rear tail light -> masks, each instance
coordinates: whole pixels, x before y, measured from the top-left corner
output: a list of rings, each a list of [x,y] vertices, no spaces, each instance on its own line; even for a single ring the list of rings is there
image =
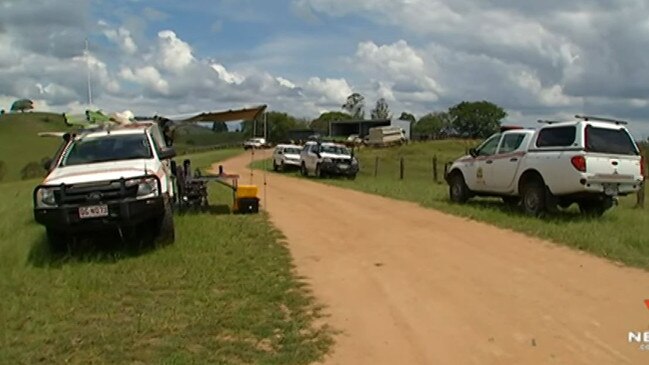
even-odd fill
[[[586,172],[586,160],[584,156],[574,156],[571,158],[571,162],[575,169],[582,172]]]

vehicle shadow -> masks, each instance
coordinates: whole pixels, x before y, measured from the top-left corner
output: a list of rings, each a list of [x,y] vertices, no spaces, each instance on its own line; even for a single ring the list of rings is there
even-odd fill
[[[522,207],[509,205],[504,203],[500,200],[490,199],[474,199],[464,204],[483,210],[489,210],[498,211],[513,217],[527,217]],[[582,214],[573,208],[564,209],[558,208],[558,210],[554,212],[548,212],[542,217],[535,219],[541,219],[546,222],[558,224],[565,224],[578,222],[591,221],[596,218]],[[447,199],[446,202],[450,202]]]
[[[59,268],[69,264],[82,263],[101,263],[110,264],[126,259],[145,255],[159,248],[150,235],[140,234],[131,234],[124,237],[120,236],[118,232],[108,231],[89,235],[80,236],[68,242],[67,247],[55,249],[51,246],[45,233],[33,243],[28,255],[27,261],[29,265],[39,268]]]
[[[180,216],[190,215],[228,215],[232,214],[232,210],[230,206],[226,204],[222,204],[218,205],[210,205],[206,207],[193,207],[185,208],[178,210],[176,214]]]

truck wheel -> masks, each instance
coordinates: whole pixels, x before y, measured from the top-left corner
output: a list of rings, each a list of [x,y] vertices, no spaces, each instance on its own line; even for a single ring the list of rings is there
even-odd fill
[[[273,161],[273,171],[277,172],[278,170],[278,166],[276,162],[275,161],[274,159]]]
[[[307,177],[308,175],[308,171],[304,162],[301,165],[300,169],[301,175]]]
[[[349,180],[355,180],[357,175],[355,174],[351,174],[353,175],[348,175],[347,178]]]
[[[173,243],[175,240],[175,230],[173,218],[173,214],[169,200],[165,200],[164,211],[161,217],[159,217],[157,223],[155,227],[156,228],[154,242],[157,245],[164,246]]]
[[[536,180],[531,180],[525,183],[522,190],[522,197],[523,207],[526,214],[532,216],[537,217],[541,217],[545,212],[545,204],[546,200],[545,193],[545,189],[542,182]]]
[[[471,195],[470,191],[461,173],[454,173],[451,178],[449,188],[449,195],[452,202],[457,203],[464,203],[468,201]]]
[[[49,245],[52,252],[63,252],[67,250],[69,241],[71,237],[67,234],[52,228],[47,228],[46,233]]]

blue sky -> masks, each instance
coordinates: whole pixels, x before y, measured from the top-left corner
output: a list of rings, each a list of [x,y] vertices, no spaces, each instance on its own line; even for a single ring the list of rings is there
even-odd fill
[[[93,94],[93,105],[106,110],[132,110],[138,114],[161,113],[170,115],[262,104],[309,120],[328,110],[339,110],[347,95],[357,91],[366,97],[366,110],[371,109],[378,98],[385,97],[394,115],[406,111],[420,117],[431,111],[442,111],[463,100],[489,100],[506,108],[510,124],[533,125],[538,118],[567,118],[575,114],[595,114],[631,120],[631,128],[638,136],[649,136],[649,53],[648,1],[594,0],[519,2],[504,0],[283,0],[279,1],[241,0],[212,1],[84,0],[3,0],[0,4],[0,46],[13,52],[0,54],[0,103],[7,104],[16,98],[31,97],[41,109],[72,111],[87,108],[83,39],[90,38]]]

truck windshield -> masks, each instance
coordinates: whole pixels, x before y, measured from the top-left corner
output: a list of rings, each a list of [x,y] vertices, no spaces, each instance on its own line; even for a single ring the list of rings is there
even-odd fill
[[[285,150],[284,148],[284,153],[287,154],[300,154],[301,152],[301,150],[296,148],[286,148]]]
[[[601,128],[590,126],[586,126],[587,143],[586,148],[588,152],[605,153],[628,155],[638,155],[639,153],[629,134],[625,129],[619,129]]]
[[[324,146],[324,144],[321,148],[321,153],[341,154],[345,155],[349,155],[350,153],[348,148],[341,146]]]
[[[151,147],[145,133],[141,134],[111,135],[96,137],[90,137],[81,139],[73,143],[63,160],[60,166],[69,166],[122,160],[143,159],[149,159],[153,157]]]

